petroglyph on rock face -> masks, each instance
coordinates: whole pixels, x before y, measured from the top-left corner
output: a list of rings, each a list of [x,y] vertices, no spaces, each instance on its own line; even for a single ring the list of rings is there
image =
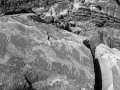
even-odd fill
[[[9,82],[5,82],[6,87],[3,86],[2,89],[12,87],[13,89],[12,85],[13,83],[14,88],[17,87],[24,87],[27,82],[27,84],[29,83],[31,87],[32,88],[41,89],[48,88],[52,88],[52,90],[54,90],[54,88],[58,88],[59,84],[60,85],[59,89],[67,89],[65,88],[74,89],[81,89],[85,87],[90,86],[87,88],[94,88],[94,76],[93,59],[90,51],[85,45],[84,47],[83,41],[87,39],[86,37],[80,36],[76,36],[76,35],[58,28],[52,25],[47,25],[42,23],[36,22],[28,18],[26,14],[25,15],[21,15],[7,16],[3,18],[9,18],[5,21],[7,22],[1,24],[1,26],[5,24],[6,23],[9,26],[11,26],[11,28],[7,27],[1,28],[5,33],[8,33],[3,30],[5,30],[9,31],[9,35],[9,39],[6,37],[8,34],[5,37],[2,33],[1,36],[1,40],[2,39],[0,42],[6,45],[1,45],[1,47],[4,47],[8,45],[7,49],[5,48],[7,53],[7,57],[5,57],[6,61],[3,61],[6,63],[1,63],[0,68],[3,70],[0,73],[5,73],[6,77],[9,77],[10,74],[12,74],[14,78],[7,78],[10,79],[12,82],[11,86],[10,86]],[[29,74],[31,75],[26,74],[26,72],[30,72],[35,74]],[[20,78],[15,81],[14,79],[16,77],[20,77]],[[33,23],[33,25],[28,25],[29,22]],[[53,80],[54,76],[55,77],[57,78]],[[14,86],[14,84],[15,83],[18,85]],[[82,78],[80,79],[78,81],[78,78]],[[37,86],[38,84],[38,87],[34,87]],[[0,80],[1,82],[1,77]],[[4,79],[3,77],[2,80]]]

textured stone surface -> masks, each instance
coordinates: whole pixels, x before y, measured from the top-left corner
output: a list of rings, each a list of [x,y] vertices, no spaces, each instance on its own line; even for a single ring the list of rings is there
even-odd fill
[[[33,12],[36,14],[25,15],[27,14],[21,15],[6,16],[0,18],[0,58],[0,90],[17,90],[25,88],[28,90],[59,90],[63,90],[67,89],[72,90],[80,90],[78,89],[86,90],[85,87],[89,90],[93,90],[94,82],[94,72],[92,60],[94,59],[95,49],[96,49],[96,52],[101,54],[103,47],[106,49],[108,45],[111,48],[115,48],[120,50],[120,37],[119,33],[120,25],[119,12],[120,10],[118,1],[117,3],[113,0],[0,0],[0,12],[7,15],[16,13],[29,12]],[[116,68],[113,66],[111,70],[112,74],[111,74],[114,79],[111,83],[114,83],[114,88],[118,87],[116,83],[119,78],[117,74]],[[82,42],[88,38],[89,40],[86,45],[86,48]],[[106,84],[105,82],[104,90],[107,90],[106,88],[110,86],[110,83]],[[106,79],[113,80],[109,74]],[[114,90],[111,86],[108,90]],[[101,42],[107,46],[101,45],[100,46]],[[97,59],[101,59],[102,55]],[[91,50],[91,51],[87,48],[88,46]],[[101,53],[97,51],[101,50]],[[102,49],[97,49],[101,47]],[[92,50],[92,55],[90,54]],[[119,65],[119,61],[117,64]],[[104,73],[101,74],[104,75]]]
[[[94,76],[93,59],[91,53],[91,52],[83,43],[83,41],[87,39],[86,37],[76,35],[64,30],[58,28],[54,26],[42,23],[37,22],[27,18],[28,14],[23,14],[25,15],[16,15],[0,17],[0,90],[24,90],[25,88],[28,90],[34,90],[32,89],[39,90],[94,90]]]
[[[102,90],[120,90],[120,86],[119,88],[120,84],[120,51],[116,50],[118,49],[113,48],[109,48],[108,46],[101,44],[100,45],[96,47],[95,56],[97,58],[98,58],[101,69],[102,75]]]
[[[27,12],[32,12],[32,8],[37,7],[43,7],[47,8],[51,7],[54,3],[60,2],[63,0],[1,0],[0,3],[0,13],[4,13],[4,14],[12,12],[12,13],[15,12],[13,13],[19,12],[23,12],[20,10],[25,10]]]

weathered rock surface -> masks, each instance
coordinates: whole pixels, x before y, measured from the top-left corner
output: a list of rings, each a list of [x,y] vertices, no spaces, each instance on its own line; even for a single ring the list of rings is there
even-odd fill
[[[22,90],[20,89],[27,90],[64,90],[68,89],[73,90],[93,90],[94,86],[94,79],[98,78],[97,74],[97,68],[95,68],[95,77],[94,76],[93,61],[96,49],[96,56],[99,59],[100,65],[106,65],[110,60],[100,56],[107,48],[110,53],[115,51],[109,48],[115,48],[120,50],[120,36],[119,32],[120,26],[120,16],[119,11],[120,13],[119,2],[112,0],[0,0],[0,13],[7,15],[14,14],[22,12],[33,12],[36,14],[30,14],[6,16],[0,18],[0,58],[0,90]],[[111,73],[104,79],[110,83],[103,82],[103,90],[119,90],[116,83],[119,79],[117,74],[119,63],[118,61],[117,66],[112,65],[110,69],[109,66],[106,72]],[[104,71],[102,66],[102,75],[104,76],[105,69]],[[89,39],[89,42],[85,43],[84,40]],[[102,63],[101,60],[105,60],[105,64]],[[104,56],[108,55],[106,51]],[[83,45],[86,44],[87,48]],[[113,82],[113,88],[111,85]],[[100,44],[103,43],[104,45]],[[112,56],[109,57],[112,58]]]
[[[0,90],[94,90],[94,75],[93,60],[91,52],[83,43],[83,41],[87,39],[86,37],[76,35],[64,30],[58,28],[52,25],[47,25],[44,23],[40,23],[32,20],[27,17],[29,15],[26,14],[22,15],[16,15],[0,17]]]
[[[120,51],[118,51],[118,50],[114,48],[110,48],[107,46],[103,44],[100,44],[100,45],[96,47],[95,55],[96,59],[97,57],[101,68],[102,76],[102,90],[120,90]]]
[[[37,7],[45,7],[45,9],[47,9],[53,5],[54,4],[58,2],[65,1],[63,0],[0,0],[0,13],[7,14],[14,13],[12,14],[16,13],[23,12],[24,9],[24,12],[32,12],[32,8]]]

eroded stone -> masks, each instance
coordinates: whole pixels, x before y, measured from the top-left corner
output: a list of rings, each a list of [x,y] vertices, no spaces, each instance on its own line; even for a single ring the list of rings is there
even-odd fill
[[[120,86],[120,68],[119,64],[120,60],[119,62],[120,58],[120,51],[116,50],[118,49],[113,48],[109,48],[108,46],[101,44],[100,45],[96,47],[96,51],[95,54],[96,58],[98,58],[101,69],[102,75],[102,90],[118,90],[120,89],[119,84]]]
[[[90,90],[94,88],[94,75],[93,60],[91,52],[83,43],[84,40],[88,39],[88,38],[81,36],[76,35],[67,31],[65,31],[54,26],[43,23],[37,22],[33,20],[29,19],[27,14],[23,14],[21,15],[16,15],[14,19],[12,16],[8,16],[2,17],[0,18],[7,18],[7,20],[0,24],[1,26],[5,23],[12,27],[13,28],[8,28],[7,26],[3,28],[0,28],[6,33],[8,33],[3,30],[5,30],[9,31],[9,41],[6,53],[7,52],[6,56],[9,58],[6,58],[6,62],[0,65],[1,69],[0,74],[4,73],[4,77],[10,77],[8,78],[7,78],[9,82],[5,81],[6,79],[2,78],[2,80],[0,77],[0,84],[3,84],[2,89],[5,90],[10,90],[14,84],[15,83],[16,83],[15,87],[25,86],[23,87],[29,90],[28,88],[32,88],[35,86],[39,86],[35,88],[36,90],[43,89],[56,89],[54,90],[63,89],[70,89],[68,90],[76,89],[78,90],[84,88]],[[16,76],[16,80],[12,80],[15,79],[8,76],[13,75],[12,77]],[[26,24],[30,22],[34,24],[32,25]],[[2,43],[7,40],[6,39],[2,42],[0,41]],[[28,21],[24,23],[23,21],[27,21],[26,20]],[[17,78],[17,77],[22,77],[18,79]],[[12,81],[11,85],[10,81]],[[22,80],[20,79],[23,78]],[[7,87],[4,86],[6,85]]]

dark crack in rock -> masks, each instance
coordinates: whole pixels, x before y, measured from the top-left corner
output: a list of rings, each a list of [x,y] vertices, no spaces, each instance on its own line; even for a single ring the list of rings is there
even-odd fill
[[[73,0],[38,0],[16,0],[12,1],[8,0],[0,0],[0,13],[10,16],[5,16],[0,18],[0,30],[1,28],[0,37],[0,70],[0,90],[107,90],[111,89],[112,90],[119,90],[119,56],[114,52],[112,52],[114,58],[106,53],[103,52],[108,50],[112,51],[117,50],[115,51],[119,53],[120,47],[119,28],[120,30],[119,5],[112,5],[115,2],[120,3],[117,1],[97,1],[92,0],[92,1],[87,0],[83,1]],[[33,13],[35,14],[30,14],[12,15],[14,14],[18,14],[21,13]],[[105,70],[110,74],[106,78]],[[110,59],[105,58],[107,54]],[[100,62],[104,59],[105,62],[102,63]],[[106,62],[111,64],[108,66]],[[111,6],[115,6],[116,7],[111,7]]]
[[[95,81],[94,68],[92,55],[90,49],[86,47],[83,43],[84,40],[89,39],[86,37],[80,36],[61,29],[56,27],[53,25],[38,22],[28,18],[29,14],[23,14],[19,15],[16,15],[0,17],[0,25],[1,33],[5,33],[1,35],[1,44],[4,44],[3,46],[1,45],[1,47],[5,47],[3,56],[0,60],[0,86],[1,90],[66,90],[78,90],[82,89],[93,90],[94,88]]]

